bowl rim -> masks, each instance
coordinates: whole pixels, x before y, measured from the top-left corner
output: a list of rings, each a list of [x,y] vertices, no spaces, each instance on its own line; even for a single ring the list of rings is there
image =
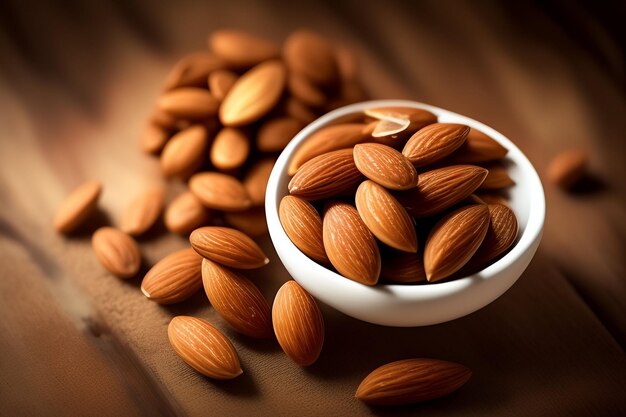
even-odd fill
[[[476,120],[445,109],[416,101],[387,99],[365,101],[344,106],[327,113],[304,127],[289,143],[280,154],[274,165],[267,184],[265,202],[266,218],[271,239],[281,257],[278,245],[289,245],[289,253],[299,253],[298,262],[306,262],[302,267],[312,268],[314,273],[332,277],[337,281],[332,283],[338,287],[346,287],[351,290],[389,292],[406,300],[433,296],[450,295],[461,291],[477,283],[477,278],[481,281],[496,277],[530,248],[541,237],[545,220],[545,195],[539,176],[530,161],[514,143],[500,132]],[[297,148],[313,133],[338,118],[375,107],[408,107],[427,110],[439,116],[450,116],[471,127],[480,130],[500,143],[508,149],[507,157],[515,163],[526,178],[531,195],[527,223],[516,244],[499,260],[474,274],[448,281],[430,283],[426,285],[414,285],[387,283],[368,286],[349,279],[319,264],[300,251],[291,241],[284,230],[278,216],[280,190],[278,188],[281,179],[286,173],[290,159]],[[297,275],[292,273],[294,280],[299,281]]]

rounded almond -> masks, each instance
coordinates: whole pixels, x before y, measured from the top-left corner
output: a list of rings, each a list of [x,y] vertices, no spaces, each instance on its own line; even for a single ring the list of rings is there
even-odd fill
[[[481,190],[497,190],[509,187],[515,185],[515,183],[511,177],[510,177],[506,168],[502,166],[492,164],[485,167],[488,169],[488,173],[485,179],[479,188]]]
[[[549,166],[547,175],[550,181],[560,187],[566,189],[570,188],[576,184],[586,173],[588,164],[588,155],[586,151],[577,149],[566,151],[554,157]]]
[[[206,86],[207,77],[211,72],[224,67],[224,62],[218,58],[206,52],[196,52],[185,56],[176,63],[168,75],[164,84],[164,90],[170,90],[182,87],[202,87]]]
[[[286,196],[281,199],[279,210],[279,218],[285,232],[296,247],[309,257],[319,262],[326,264],[329,262],[324,247],[322,221],[320,216],[316,209],[307,201],[293,196]]]
[[[329,42],[323,37],[316,33],[309,30],[300,30],[293,33],[286,39],[283,50],[283,55],[290,70],[295,73],[303,75],[315,83],[321,85],[330,85],[336,82],[338,78],[338,70],[333,48]]]
[[[233,128],[223,127],[216,136],[211,147],[210,156],[211,163],[218,169],[224,171],[231,171],[240,167],[245,163],[250,153],[250,141],[243,131]]]
[[[164,190],[160,187],[150,189],[138,196],[127,208],[123,213],[120,222],[120,229],[126,233],[135,236],[143,234],[147,231],[154,225],[162,211],[164,199]]]
[[[239,269],[253,269],[261,267],[269,263],[269,260],[260,247],[248,236],[240,231],[231,228],[211,226],[207,226],[194,230],[191,234],[189,239],[192,246],[197,253],[206,258],[223,265]]]
[[[258,207],[254,207],[248,210],[240,212],[230,212],[224,214],[224,218],[229,225],[251,237],[258,237],[267,234],[268,229],[265,212],[263,205]]]
[[[190,297],[202,287],[201,267],[202,257],[197,254],[192,248],[186,248],[172,253],[162,259],[149,270],[142,281],[141,290],[146,297],[160,304],[171,304],[180,302]]]
[[[256,141],[256,146],[259,151],[264,152],[276,152],[282,150],[304,126],[303,122],[291,117],[280,117],[271,119],[262,124],[257,132]]]
[[[416,166],[424,166],[429,165],[444,158],[452,153],[460,147],[465,141],[470,129],[469,127],[464,125],[447,123],[433,123],[417,131],[408,141],[401,153]]]
[[[168,328],[168,339],[173,349],[180,358],[191,367],[200,373],[208,377],[221,380],[235,378],[243,373],[236,350],[228,338],[216,328],[205,320],[187,316],[176,316],[170,322]]]
[[[354,207],[345,203],[334,202],[329,204],[323,219],[323,241],[325,250],[329,260],[338,272],[345,277],[366,285],[375,285],[378,280],[381,268],[381,257],[374,237],[362,220]]]
[[[206,128],[201,125],[193,125],[174,135],[165,146],[161,155],[160,163],[163,174],[167,177],[179,176],[184,177],[190,174],[201,166],[204,158],[208,141],[208,134]]]
[[[478,130],[471,128],[464,143],[450,157],[448,161],[455,164],[477,164],[487,162],[504,158],[508,152],[506,148],[484,133]]]
[[[195,174],[190,178],[189,185],[190,190],[202,203],[206,207],[218,210],[229,211],[239,211],[248,209],[251,205],[250,199],[242,183],[234,177],[224,174],[213,172],[204,172]]]
[[[378,184],[372,181],[366,180],[357,188],[355,199],[356,207],[361,218],[370,231],[382,242],[393,248],[406,252],[417,253],[418,246],[416,233],[412,220],[402,205],[384,188]]]
[[[202,204],[198,198],[192,193],[188,191],[175,198],[167,207],[164,214],[164,222],[168,230],[174,233],[185,234],[189,233],[195,229],[206,224],[210,219],[210,213]]]
[[[102,227],[95,232],[92,237],[92,247],[96,257],[103,267],[113,274],[121,278],[130,278],[136,275],[139,270],[141,262],[141,255],[137,244],[133,238],[121,231],[110,227]]]
[[[286,71],[284,65],[279,61],[267,61],[256,66],[241,76],[232,87],[222,102],[219,111],[220,121],[226,126],[239,126],[249,124],[259,119],[270,111],[277,103],[283,92],[286,80]]]
[[[415,187],[418,181],[418,174],[411,162],[396,150],[386,145],[373,143],[368,143],[364,144],[357,144],[353,151],[355,164],[361,173],[371,180],[387,188],[395,190],[406,190]]]
[[[238,332],[253,338],[268,338],[272,336],[272,328],[270,307],[260,291],[251,281],[241,274],[231,270],[205,258],[202,263],[202,271],[203,285],[208,298],[213,308]]]
[[[232,30],[220,30],[212,32],[210,36],[208,42],[211,49],[214,53],[232,66],[240,68],[253,66],[267,60],[278,57],[279,53],[279,47],[272,42],[257,36],[242,31]]]
[[[219,102],[209,91],[200,88],[186,87],[171,90],[165,93],[158,99],[158,105],[160,109],[173,116],[182,118],[195,119],[201,119],[210,117],[216,115],[219,107]]]
[[[276,295],[272,309],[272,320],[275,334],[282,349],[293,361],[303,366],[308,366],[314,363],[320,355],[324,341],[324,324],[323,317],[314,298],[292,279],[281,286]]]
[[[95,209],[102,190],[102,186],[100,182],[96,181],[90,181],[80,185],[69,194],[58,208],[53,222],[55,230],[60,233],[66,234],[75,230]]]
[[[209,89],[215,98],[219,100],[223,100],[234,84],[236,83],[238,76],[237,74],[231,71],[225,70],[218,70],[211,73],[208,78],[208,83]]]
[[[323,107],[326,103],[327,99],[323,91],[309,80],[308,78],[296,73],[292,73],[288,78],[287,86],[290,93],[297,99],[306,105],[317,108]]]
[[[250,167],[246,176],[243,181],[244,186],[249,196],[253,206],[260,206],[265,204],[265,193],[267,184],[275,162],[275,158],[266,158],[258,161]]]
[[[143,152],[150,154],[157,154],[163,150],[170,137],[169,133],[162,127],[150,122],[146,124],[141,134],[140,141],[140,145]]]

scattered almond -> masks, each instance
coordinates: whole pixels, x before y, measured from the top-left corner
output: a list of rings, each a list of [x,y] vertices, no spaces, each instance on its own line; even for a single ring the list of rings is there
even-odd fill
[[[185,234],[189,233],[193,230],[207,223],[210,219],[209,211],[205,208],[197,197],[192,193],[188,191],[181,194],[168,205],[165,211],[164,218],[164,222],[168,230],[174,233]]]
[[[586,151],[578,149],[574,149],[560,153],[550,162],[548,173],[548,178],[551,182],[564,189],[568,189],[574,186],[586,174],[588,166],[588,155]]]
[[[291,96],[286,99],[283,104],[284,110],[287,116],[291,117],[299,121],[304,124],[309,124],[317,118],[316,113],[299,100]]]
[[[155,223],[162,212],[164,199],[164,189],[161,187],[156,187],[146,191],[137,197],[124,211],[120,220],[120,229],[126,233],[135,236],[141,235],[150,229]]]
[[[57,232],[66,234],[75,230],[95,209],[102,190],[102,186],[100,182],[96,181],[89,181],[74,189],[64,200],[57,210],[54,220],[54,227]]]
[[[282,150],[304,126],[302,122],[291,117],[272,118],[260,126],[256,138],[256,145],[258,150],[262,152],[276,152]]]
[[[224,218],[229,225],[251,237],[258,237],[264,235],[268,232],[268,228],[266,220],[265,210],[263,206],[257,206],[259,207],[254,207],[245,211],[224,213]]]
[[[141,289],[144,295],[149,299],[161,304],[171,304],[180,302],[188,298],[198,291],[202,286],[201,266],[202,258],[191,248],[186,248],[172,253],[159,261],[148,271],[143,280],[141,285]]]
[[[280,203],[279,210],[279,215],[280,221],[286,233],[295,246],[306,255],[315,260],[325,264],[329,263],[324,247],[321,217],[315,208],[307,201],[293,196],[284,196]]]
[[[143,152],[150,154],[157,154],[161,152],[169,139],[169,133],[161,126],[151,123],[147,123],[142,132],[140,139],[140,145]]]
[[[210,73],[207,80],[210,91],[216,99],[222,101],[226,96],[234,84],[236,83],[238,76],[237,74],[231,71],[225,70],[217,70]]]
[[[251,205],[251,201],[242,183],[234,177],[224,174],[213,172],[201,172],[193,175],[189,182],[190,191],[200,200],[205,207],[225,211],[240,211],[248,209]]]
[[[515,183],[510,177],[506,168],[499,165],[494,165],[492,164],[486,167],[488,169],[488,173],[484,181],[479,188],[481,190],[497,190],[509,187],[514,185]]]
[[[240,269],[252,269],[261,267],[269,263],[269,259],[257,244],[249,237],[240,231],[224,227],[208,226],[194,230],[191,234],[189,240],[195,251],[203,257],[227,266]]]
[[[92,247],[96,257],[103,267],[113,274],[121,278],[130,278],[136,275],[139,270],[141,262],[141,255],[137,244],[133,238],[121,231],[110,227],[101,227],[92,235]]]
[[[250,151],[250,140],[242,130],[228,127],[223,127],[216,136],[211,147],[210,156],[211,163],[219,170],[224,171],[231,171],[240,167],[245,163],[248,158]]]
[[[402,154],[416,166],[426,166],[438,161],[449,155],[460,147],[465,141],[470,129],[468,126],[458,124],[444,123],[433,123],[417,131],[408,141],[403,149]]]
[[[249,196],[253,206],[262,206],[265,202],[265,192],[267,184],[275,162],[275,158],[267,158],[258,161],[250,167],[246,176],[243,181],[243,184]]]
[[[338,78],[338,70],[334,52],[329,42],[317,33],[307,30],[300,30],[293,33],[286,39],[283,50],[283,56],[290,70],[297,74],[301,74],[315,83],[321,85],[330,85],[336,82]]]
[[[206,85],[207,76],[212,72],[219,69],[224,68],[225,63],[220,59],[207,52],[195,52],[181,58],[174,66],[168,75],[164,84],[164,90],[170,90],[182,87],[201,87]]]
[[[196,124],[182,130],[173,136],[165,146],[161,155],[161,170],[166,178],[176,176],[185,177],[189,175],[199,168],[204,160],[208,141],[208,133],[206,128],[202,125]]]
[[[173,116],[178,117],[192,119],[200,119],[209,117],[216,114],[219,106],[219,102],[211,93],[204,89],[191,87],[182,87],[166,92],[159,98],[158,103],[160,109]]]
[[[387,188],[395,190],[406,190],[415,187],[418,181],[418,174],[411,162],[407,159],[398,151],[386,145],[373,143],[368,143],[364,144],[358,144],[354,147],[353,154],[356,166],[362,174],[371,180]]]
[[[323,107],[327,100],[327,99],[323,91],[306,77],[296,73],[292,73],[288,78],[287,85],[290,93],[297,99],[306,105],[317,108]]]
[[[269,59],[277,58],[280,52],[278,47],[272,42],[262,38],[245,32],[234,30],[220,30],[212,33],[208,39],[209,46],[214,53],[229,64],[240,68],[251,67]]]

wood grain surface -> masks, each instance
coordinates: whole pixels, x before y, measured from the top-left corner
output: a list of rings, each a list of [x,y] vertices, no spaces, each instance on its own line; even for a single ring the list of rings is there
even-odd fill
[[[49,3],[3,2],[0,6],[0,339],[0,416],[187,415],[191,416],[436,415],[626,415],[626,262],[626,228],[624,56],[611,24],[624,18],[623,6],[584,6],[555,1],[542,6],[466,1],[390,2],[329,1],[323,2],[239,1],[154,3],[146,1],[81,2],[72,0]],[[579,146],[591,152],[593,176],[573,194],[566,194],[545,182],[548,210],[544,239],[535,260],[513,288],[491,305],[469,316],[442,325],[409,329],[387,328],[356,321],[324,306],[326,344],[318,363],[305,370],[290,362],[274,340],[260,343],[232,333],[200,292],[191,302],[163,308],[147,300],[139,290],[140,278],[122,282],[101,269],[90,249],[90,233],[99,225],[117,223],[121,210],[147,185],[162,183],[157,161],[141,154],[136,141],[170,65],[184,53],[205,47],[206,34],[221,27],[242,28],[278,40],[302,25],[310,27],[355,50],[361,61],[361,75],[373,98],[409,98],[440,106],[485,122],[511,138],[527,154],[543,178],[550,158],[561,150]],[[369,408],[352,398],[360,380],[379,364],[410,357],[431,357],[461,362],[473,370],[473,377],[465,388],[441,401],[392,409]],[[215,382],[201,376],[182,363],[168,345],[166,327],[175,314],[188,314],[210,319],[230,337],[240,353],[244,375],[233,381]],[[50,225],[55,210],[67,192],[86,179],[100,179],[105,185],[98,219],[69,239],[56,235]],[[188,244],[160,228],[140,240],[146,268],[167,254]],[[250,275],[270,301],[287,277],[267,237],[261,243],[271,255],[271,266]],[[169,199],[181,189],[183,184],[170,184]]]

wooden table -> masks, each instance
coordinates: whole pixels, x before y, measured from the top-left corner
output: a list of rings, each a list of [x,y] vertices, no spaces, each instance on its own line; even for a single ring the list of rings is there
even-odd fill
[[[626,298],[625,143],[624,56],[613,27],[596,18],[600,6],[566,6],[557,1],[540,10],[525,6],[479,2],[391,2],[327,1],[303,5],[299,2],[263,1],[177,2],[156,5],[144,0],[103,2],[5,3],[0,7],[0,349],[0,415],[117,415],[307,416],[312,415],[624,415],[626,411]],[[212,310],[203,294],[180,306],[161,307],[145,299],[139,290],[140,278],[123,282],[104,272],[89,249],[90,229],[69,240],[52,233],[51,216],[65,194],[84,179],[99,178],[105,183],[100,223],[114,222],[131,197],[148,184],[161,182],[157,162],[139,153],[136,140],[169,66],[183,53],[204,47],[207,32],[226,25],[241,28],[279,40],[296,27],[309,26],[354,49],[362,60],[362,75],[374,98],[415,98],[476,118],[505,133],[520,146],[543,176],[550,158],[562,149],[581,146],[592,152],[594,179],[577,194],[566,194],[545,183],[548,211],[544,240],[537,255],[517,284],[500,299],[475,314],[442,325],[409,329],[386,328],[359,322],[324,307],[328,339],[319,361],[307,370],[290,363],[274,341],[258,344],[235,335]],[[405,357],[431,357],[459,361],[475,372],[468,385],[445,400],[391,410],[369,408],[352,398],[359,381],[376,366]],[[240,352],[245,374],[234,381],[216,383],[200,376],[178,360],[167,343],[166,325],[176,313],[205,317],[223,327]],[[158,231],[140,242],[147,266],[185,243],[185,239]],[[288,277],[273,254],[273,266],[257,277],[268,300]],[[613,23],[625,17],[619,6],[604,5],[602,15]]]

